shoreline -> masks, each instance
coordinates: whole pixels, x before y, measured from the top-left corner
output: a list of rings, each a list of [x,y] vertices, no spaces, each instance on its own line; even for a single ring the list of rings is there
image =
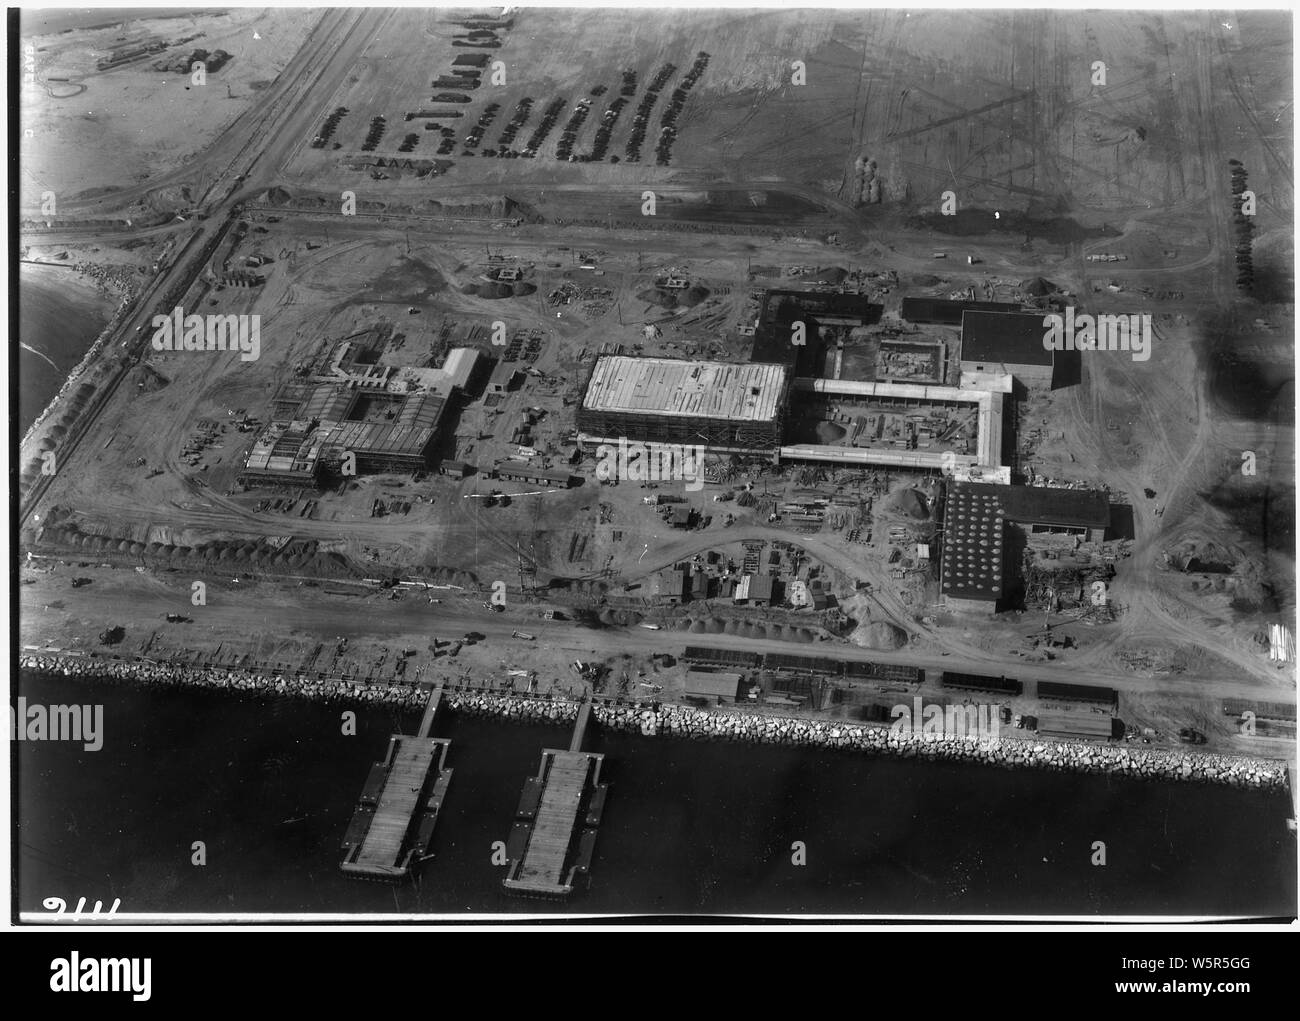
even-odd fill
[[[80,262],[70,265],[24,260],[25,265],[53,266],[72,271],[87,288],[116,303],[106,315],[106,322],[75,366],[70,369],[59,387],[24,432],[18,444],[19,460],[30,453],[24,453],[43,427],[48,423],[64,400],[89,372],[109,341],[120,326],[135,297],[134,293],[94,264]]]
[[[892,732],[890,726],[763,715],[728,709],[707,710],[673,704],[641,704],[611,699],[596,699],[591,715],[601,726],[653,736],[822,748],[936,761],[964,761],[1008,769],[1034,769],[1101,774],[1146,780],[1215,783],[1249,789],[1287,789],[1288,763],[1280,760],[1190,751],[1140,748],[1067,740],[981,740],[923,737]],[[261,674],[226,668],[211,669],[75,655],[21,653],[19,670],[39,675],[64,676],[95,684],[190,688],[275,695],[325,701],[404,706],[414,711],[423,707],[434,684],[371,685],[338,679],[316,680],[281,674]],[[464,686],[443,686],[443,700],[453,711],[525,722],[567,722],[577,718],[579,702]]]

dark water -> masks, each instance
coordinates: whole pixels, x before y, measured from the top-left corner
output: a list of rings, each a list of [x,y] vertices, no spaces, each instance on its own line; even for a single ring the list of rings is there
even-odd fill
[[[72,369],[78,364],[109,320],[101,307],[81,290],[68,290],[65,285],[75,274],[61,267],[45,267],[23,264],[20,269],[19,320],[19,388],[18,427],[20,436],[39,415],[64,383]]]
[[[587,748],[606,753],[604,776],[612,785],[588,888],[566,904],[578,912],[1289,915],[1295,911],[1295,839],[1284,828],[1291,807],[1286,794],[951,766],[881,758],[612,734],[595,729]],[[370,762],[381,756],[394,726],[412,733],[419,714],[362,710],[355,738],[341,735],[340,708],[289,700],[239,699],[215,693],[148,692],[24,676],[24,694],[45,703],[103,703],[105,747],[91,754],[72,744],[19,742],[19,892],[23,910],[38,910],[44,897],[122,899],[121,911],[356,912],[508,912],[561,909],[503,896],[491,857],[492,841],[505,840],[524,778],[535,772],[542,747],[567,746],[568,729],[507,724],[443,714],[435,732],[454,741],[448,761],[455,771],[423,881],[396,889],[344,878],[337,870],[338,846]],[[1107,865],[1089,865],[1094,840],[1106,842]],[[190,865],[193,841],[206,843],[207,865]],[[806,845],[807,865],[791,864],[793,842]]]

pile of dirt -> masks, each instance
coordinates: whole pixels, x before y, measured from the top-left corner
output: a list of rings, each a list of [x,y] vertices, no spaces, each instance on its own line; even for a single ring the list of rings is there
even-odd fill
[[[470,216],[482,216],[503,219],[519,219],[527,223],[539,223],[545,220],[530,206],[506,196],[485,197],[481,199],[453,203],[429,199],[424,205],[431,210]]]
[[[461,293],[491,300],[513,297],[514,291],[510,285],[497,282],[482,282],[478,283],[467,283],[461,287]]]
[[[916,520],[925,520],[929,517],[928,502],[924,494],[914,489],[906,489],[896,494],[890,499],[889,510],[912,518]]]
[[[1233,572],[1240,558],[1240,551],[1228,548],[1222,544],[1209,539],[1188,539],[1165,551],[1164,556],[1167,563],[1179,570],[1190,573],[1229,574]]]
[[[853,631],[849,638],[855,645],[872,650],[897,650],[907,645],[907,632],[891,623],[884,621],[878,621],[873,623],[863,625]]]
[[[637,293],[636,297],[642,301],[666,309],[676,309],[679,304],[677,293],[659,288],[648,288]]]
[[[1019,285],[1021,290],[1032,296],[1043,296],[1054,293],[1059,289],[1056,285],[1040,276],[1023,281]]]
[[[700,285],[693,285],[678,295],[677,301],[680,306],[687,307],[693,307],[704,301],[710,295],[710,291],[706,288]]]
[[[819,445],[833,445],[839,442],[846,434],[845,428],[833,422],[821,421],[816,425],[816,433]]]

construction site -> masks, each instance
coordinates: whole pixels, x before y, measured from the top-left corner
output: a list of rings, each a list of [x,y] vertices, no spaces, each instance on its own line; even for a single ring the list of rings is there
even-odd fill
[[[1172,737],[1224,687],[1271,702],[1294,694],[1290,671],[1259,638],[1294,615],[1293,522],[1268,485],[1289,489],[1292,306],[1233,285],[1231,158],[1241,158],[1266,201],[1255,225],[1257,279],[1287,273],[1292,194],[1286,157],[1244,111],[1280,112],[1286,62],[1263,16],[1228,35],[1207,14],[947,12],[959,26],[932,33],[939,12],[680,12],[669,26],[654,12],[331,10],[193,17],[203,35],[86,75],[86,103],[189,102],[147,64],[220,48],[231,56],[193,106],[194,159],[133,174],[114,163],[102,180],[64,156],[85,128],[44,85],[23,91],[23,117],[63,134],[22,176],[23,258],[113,263],[132,286],[103,340],[24,440],[18,461],[23,645],[97,650],[95,635],[122,626],[121,654],[216,662],[301,663],[348,635],[338,668],[370,680],[475,678],[499,688],[684,701],[726,691],[731,678],[687,678],[682,649],[704,633],[732,651],[811,656],[980,675],[1029,669],[1060,680],[1083,670],[1121,691],[1127,720]],[[1043,347],[1043,315],[1063,307],[1154,317],[1151,360],[1103,351],[1072,359]],[[818,668],[737,677],[737,700],[850,718],[888,678],[852,678],[815,690]],[[199,315],[260,317],[261,356],[154,348],[151,321],[177,307]],[[1012,21],[1059,63],[1096,38],[1137,67],[1110,97],[1059,76],[1007,34]],[[38,38],[37,79],[110,50],[121,34]],[[215,595],[190,627],[159,626],[197,578]],[[213,112],[211,90],[258,62],[261,87]],[[654,444],[702,451],[690,474],[648,470]],[[808,55],[809,85],[793,86],[771,40]],[[275,60],[241,40],[253,24],[282,33]],[[1146,70],[1140,25],[1159,36],[1170,71]],[[1139,136],[1177,118],[1209,126],[1196,138]],[[1260,741],[1217,727],[1215,746],[1247,754]],[[46,174],[59,180],[58,213],[39,213]],[[884,81],[862,92],[867,55]],[[941,193],[956,188],[958,213],[939,212]],[[611,476],[608,449],[634,451]],[[1242,451],[1257,453],[1258,474],[1241,473]]]

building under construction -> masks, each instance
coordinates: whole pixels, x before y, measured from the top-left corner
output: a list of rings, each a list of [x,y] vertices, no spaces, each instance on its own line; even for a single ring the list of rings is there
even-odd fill
[[[947,486],[944,516],[944,546],[941,561],[941,594],[946,605],[960,611],[991,612],[1004,608],[1003,599],[1010,587],[1010,567],[1006,557],[1008,524],[1023,529],[1023,539],[1030,540],[1037,534],[1072,536],[1102,543],[1109,529],[1111,509],[1106,495],[1098,491],[1004,485],[990,485],[956,481]]]
[[[618,437],[636,441],[700,445],[711,452],[767,452],[781,445],[790,387],[789,369],[781,364],[706,362],[621,356],[601,356],[595,363],[576,419],[581,443],[617,442]]]
[[[271,402],[273,420],[258,435],[238,477],[244,486],[315,486],[322,471],[337,471],[347,463],[358,474],[428,470],[447,401],[442,395],[430,392],[408,394],[363,391],[354,385],[310,384],[294,383],[281,388]]]
[[[1003,394],[995,391],[925,385],[800,378],[792,386],[796,404],[789,444],[779,448],[782,461],[818,462],[848,465],[879,465],[922,471],[943,471],[955,477],[1005,484],[1010,482],[1010,469],[1003,464]],[[827,422],[844,434],[836,441],[818,440],[816,432],[809,428],[809,422]]]

